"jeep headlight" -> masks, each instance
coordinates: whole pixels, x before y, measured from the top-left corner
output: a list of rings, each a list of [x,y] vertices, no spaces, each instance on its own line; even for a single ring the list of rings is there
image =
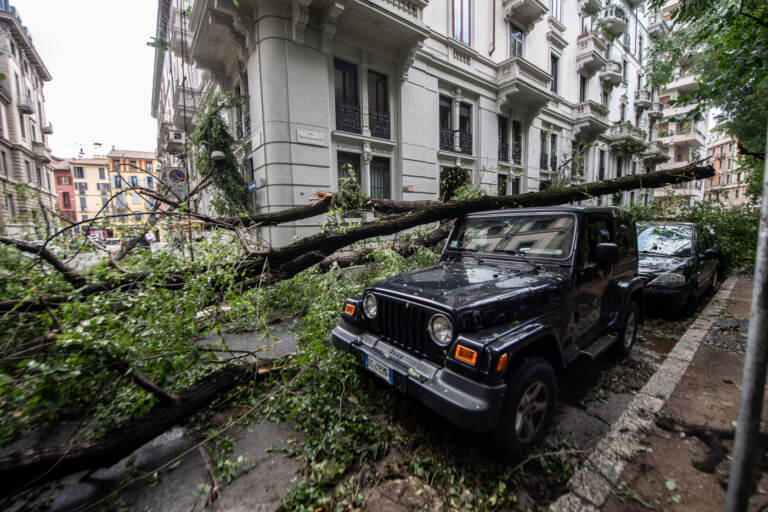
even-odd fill
[[[373,294],[367,293],[363,300],[363,308],[365,315],[369,318],[375,318],[377,311],[377,300]]]
[[[430,336],[435,343],[441,346],[447,346],[452,341],[453,335],[453,327],[449,318],[442,314],[436,314],[429,320],[428,329]]]
[[[679,273],[668,272],[666,273],[662,273],[654,279],[647,284],[651,285],[675,285],[684,284],[686,280],[684,275]]]

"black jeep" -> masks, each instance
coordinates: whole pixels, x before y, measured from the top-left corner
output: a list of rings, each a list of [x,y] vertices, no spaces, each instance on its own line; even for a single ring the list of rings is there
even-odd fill
[[[642,281],[637,274],[637,241],[634,221],[627,213],[612,207],[559,207],[542,209],[499,210],[467,215],[456,222],[438,265],[402,274],[369,287],[362,296],[345,301],[340,324],[331,332],[335,347],[355,354],[363,366],[393,386],[413,396],[444,417],[471,432],[493,432],[496,445],[513,452],[521,452],[543,440],[552,421],[557,389],[555,369],[562,370],[582,354],[594,359],[611,347],[625,356],[631,350],[644,310]]]

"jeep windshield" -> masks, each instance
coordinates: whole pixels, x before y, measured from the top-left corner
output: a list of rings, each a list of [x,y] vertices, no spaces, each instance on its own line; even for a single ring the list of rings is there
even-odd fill
[[[691,226],[683,225],[656,225],[644,223],[638,223],[638,252],[656,254],[667,256],[688,257],[692,255],[692,230]]]
[[[470,218],[463,219],[448,242],[448,250],[455,251],[479,252],[490,254],[513,254],[518,253],[529,257],[553,259],[563,259],[569,256],[573,246],[575,219],[570,215],[553,214],[551,215],[517,215]]]

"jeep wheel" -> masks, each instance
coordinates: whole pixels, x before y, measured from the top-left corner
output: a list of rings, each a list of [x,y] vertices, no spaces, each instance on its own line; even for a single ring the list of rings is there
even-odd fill
[[[544,438],[552,422],[557,396],[556,378],[553,368],[546,360],[536,357],[524,361],[509,373],[508,391],[495,437],[496,444],[508,454],[519,454],[540,443]]]
[[[636,339],[637,330],[639,319],[639,309],[636,301],[631,301],[629,304],[624,325],[615,343],[616,350],[619,355],[626,358],[630,353]]]

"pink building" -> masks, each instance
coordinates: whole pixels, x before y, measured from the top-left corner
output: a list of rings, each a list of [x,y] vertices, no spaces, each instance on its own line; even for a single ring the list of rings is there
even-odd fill
[[[62,216],[76,223],[77,218],[73,179],[70,164],[68,160],[59,160],[54,158],[51,165],[53,167],[58,206]]]

